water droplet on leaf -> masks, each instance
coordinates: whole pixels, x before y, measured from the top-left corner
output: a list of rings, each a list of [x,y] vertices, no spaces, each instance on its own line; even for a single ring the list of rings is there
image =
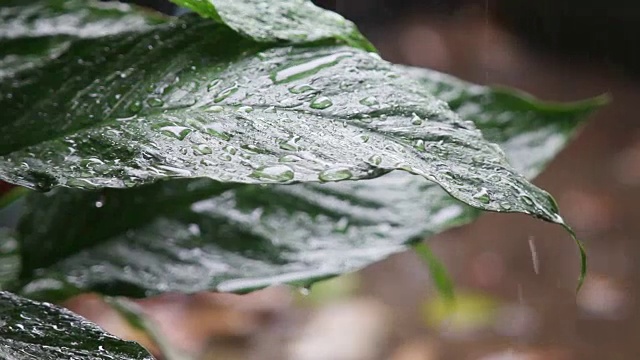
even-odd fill
[[[146,100],[147,104],[151,107],[160,107],[164,105],[164,101],[160,98],[156,97],[151,97]]]
[[[194,149],[198,154],[203,155],[207,155],[212,153],[213,152],[211,148],[207,145],[205,144],[201,144],[194,147]]]
[[[423,122],[422,118],[420,118],[417,114],[413,113],[412,116],[412,124],[415,125],[421,125]]]
[[[221,112],[225,109],[221,106],[217,105],[214,105],[207,108],[206,107],[206,111],[211,112]]]
[[[367,106],[374,106],[379,104],[378,100],[373,96],[368,96],[370,97],[366,97],[360,100],[360,103]]]
[[[320,181],[337,181],[350,179],[353,175],[349,169],[340,167],[338,168],[333,168],[322,171],[318,176]]]
[[[259,168],[252,173],[250,176],[259,179],[270,180],[282,182],[290,181],[294,178],[294,174],[293,170],[289,167],[284,165],[278,165],[274,166],[271,166]]]
[[[379,155],[373,155],[368,159],[369,163],[370,163],[377,166],[378,165],[380,165],[382,161],[382,157]]]
[[[299,84],[289,88],[289,91],[294,94],[299,94],[311,91],[315,90],[314,89],[311,85],[307,84]]]
[[[231,95],[238,91],[239,88],[237,84],[235,84],[232,86],[227,88],[220,91],[214,99],[215,104],[224,100]]]
[[[192,132],[192,129],[187,127],[175,125],[170,125],[166,126],[163,126],[158,129],[164,134],[177,139],[179,140],[183,140],[188,134]]]
[[[281,149],[291,151],[298,151],[300,148],[297,142],[301,138],[298,136],[293,136],[293,137],[287,140],[280,143],[279,146]]]
[[[533,200],[530,196],[526,195],[522,195],[521,198],[521,199],[525,204],[529,206],[533,206],[534,205],[534,201]]]
[[[327,97],[323,96],[320,96],[313,100],[310,105],[311,108],[320,110],[325,109],[333,105],[332,101]]]
[[[132,115],[134,115],[140,112],[141,109],[142,111],[142,103],[139,101],[135,101],[130,104],[129,103],[129,108],[128,108]]]
[[[491,199],[488,192],[486,188],[483,188],[475,194],[474,193],[473,198],[477,200],[482,203],[487,204],[491,202]]]
[[[510,203],[506,202],[501,202],[500,205],[501,208],[505,210],[509,210],[513,207],[512,206]]]
[[[211,92],[212,91],[219,86],[222,81],[223,80],[217,79],[215,79],[209,83],[207,87],[207,91]]]
[[[308,61],[281,68],[271,74],[272,80],[277,83],[291,81],[305,77],[316,73],[324,68],[332,66],[339,62],[343,58],[351,56],[352,54],[348,52],[343,52],[311,59]]]
[[[279,158],[279,162],[296,162],[302,160],[300,157],[293,155],[285,155]]]

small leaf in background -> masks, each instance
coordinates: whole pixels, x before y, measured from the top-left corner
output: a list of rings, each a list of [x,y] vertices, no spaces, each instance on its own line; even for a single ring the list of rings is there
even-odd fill
[[[25,360],[30,359],[64,359],[72,357],[78,360],[90,359],[119,360],[152,360],[153,358],[138,344],[121,340],[105,332],[97,326],[68,311],[46,303],[40,303],[25,299],[0,290],[0,358],[5,359]]]
[[[18,241],[16,240],[12,230],[0,227],[0,291],[5,289],[14,284],[19,275],[21,264],[21,259],[19,249]]]
[[[137,329],[149,335],[149,336],[158,347],[162,355],[165,360],[192,360],[192,358],[178,349],[167,339],[165,335],[160,332],[157,325],[145,314],[143,309],[137,304],[125,298],[106,297],[105,301],[114,309],[135,329]]]
[[[496,299],[484,294],[461,291],[456,293],[455,301],[442,297],[435,297],[427,300],[423,305],[422,312],[426,324],[430,327],[438,329],[444,334],[454,337],[463,337],[481,330],[487,330],[493,325],[497,318],[499,303]]]
[[[444,299],[451,302],[455,301],[454,285],[452,280],[445,267],[433,253],[428,245],[424,242],[419,242],[413,246],[414,252],[421,258],[428,268],[434,285],[440,296]]]

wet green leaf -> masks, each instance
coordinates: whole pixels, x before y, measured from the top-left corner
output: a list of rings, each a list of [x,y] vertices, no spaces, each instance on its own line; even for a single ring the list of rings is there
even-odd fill
[[[226,26],[192,16],[164,25],[87,41],[73,42],[58,58],[34,70],[5,78],[0,84],[0,106],[9,120],[0,124],[0,179],[26,186],[45,190],[55,186],[92,188],[135,186],[163,179],[206,177],[223,182],[264,184],[269,183],[325,182],[374,178],[396,169],[420,175],[442,186],[450,194],[468,204],[486,210],[523,212],[552,221],[560,221],[553,200],[543,191],[528,183],[508,165],[499,147],[484,140],[472,122],[462,120],[415,81],[375,55],[351,47],[310,45],[275,47],[240,37]]]
[[[273,0],[267,1],[257,0],[171,0],[175,3],[189,8],[203,16],[225,24],[240,33],[256,41],[272,43],[282,41],[295,43],[325,41],[345,44],[371,51],[376,51],[368,40],[362,36],[353,23],[345,19],[339,14],[324,10],[316,6],[310,0]]]
[[[540,101],[525,93],[512,89],[498,87],[494,88],[476,85],[436,71],[421,68],[398,66],[400,70],[417,80],[439,99],[446,101],[451,109],[464,119],[472,120],[482,132],[485,139],[498,144],[503,148],[510,164],[520,173],[529,178],[535,177],[540,171],[567,143],[580,125],[586,121],[589,114],[610,101],[609,96],[605,95],[581,101],[568,103],[557,103]]]
[[[0,358],[14,360],[55,360],[64,359],[87,360],[135,360],[139,359],[152,360],[153,358],[146,350],[136,343],[121,340],[107,333],[95,325],[65,309],[59,308],[47,303],[40,303],[25,299],[4,291],[0,291]]]
[[[0,79],[42,66],[65,53],[74,41],[94,39],[116,34],[140,32],[166,20],[155,13],[133,11],[130,6],[115,2],[108,3],[79,0],[41,0],[37,1],[5,0],[0,4]]]
[[[276,186],[225,185],[209,180],[175,180],[127,190],[110,189],[88,192],[60,189],[48,194],[29,195],[29,214],[23,219],[20,230],[25,266],[23,270],[24,293],[34,297],[60,299],[81,291],[96,290],[110,294],[142,296],[171,291],[194,292],[208,289],[242,292],[276,283],[292,283],[302,287],[318,279],[356,270],[407,248],[409,243],[473,220],[481,212],[455,200],[435,184],[405,173],[392,173],[376,179],[354,182]],[[518,95],[474,86],[474,96],[461,91],[449,100],[455,107],[479,107],[478,112],[470,115],[486,136],[502,145],[516,168],[527,166],[527,174],[534,177],[567,142],[583,121],[586,114],[598,106],[599,100],[556,108]],[[463,89],[466,84],[440,74],[415,70],[422,81],[440,95],[455,89]],[[522,147],[515,146],[511,139],[516,135],[526,139],[536,139],[539,132],[548,134],[551,130],[559,142],[548,152],[550,144],[544,141],[520,142]],[[487,112],[501,120],[500,126],[490,126],[480,115]],[[532,155],[542,153],[534,164],[529,157],[515,156],[526,148]]]

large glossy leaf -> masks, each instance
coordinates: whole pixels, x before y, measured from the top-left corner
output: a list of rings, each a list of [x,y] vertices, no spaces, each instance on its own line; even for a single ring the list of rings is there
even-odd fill
[[[65,309],[59,308],[47,303],[40,303],[25,299],[0,290],[0,358],[8,360],[149,360],[154,358],[143,348],[135,343],[121,340],[107,333],[102,329]]]
[[[451,109],[464,119],[472,120],[482,132],[485,139],[498,144],[504,149],[509,163],[520,173],[529,178],[535,177],[540,171],[566,144],[580,123],[585,121],[587,115],[597,108],[606,104],[609,100],[608,94],[580,102],[564,103],[542,102],[525,93],[501,87],[493,88],[472,84],[443,73],[427,69],[403,66],[397,66],[397,68],[417,80],[429,91],[440,99],[446,101]]]
[[[21,290],[29,296],[58,299],[86,290],[97,290],[111,294],[142,296],[169,291],[193,292],[210,289],[225,291],[245,291],[275,283],[285,282],[306,285],[317,279],[355,270],[405,249],[408,243],[473,220],[480,212],[457,201],[436,185],[419,177],[401,173],[394,173],[370,181],[274,186],[223,185],[209,180],[185,180],[164,182],[136,189],[122,190],[108,189],[96,192],[83,192],[61,189],[48,194],[34,194],[29,197],[29,213],[23,220],[20,229],[25,265],[22,276],[25,287]],[[489,138],[503,145],[516,168],[524,168],[529,176],[534,176],[565,145],[588,113],[600,104],[601,100],[561,106],[537,102],[521,95],[472,86],[450,77],[424,70],[402,69],[411,73],[438,95],[447,96],[451,104],[458,109],[476,109],[468,114]],[[551,131],[555,141],[550,143],[538,139]],[[518,156],[527,150],[532,157]],[[531,141],[514,142],[517,137]]]
[[[371,51],[375,50],[368,40],[362,36],[353,23],[343,18],[339,14],[324,10],[316,6],[310,0],[275,0],[271,1],[251,0],[171,0],[178,4],[189,8],[204,16],[225,24],[247,37],[260,42],[277,42],[281,41],[299,43],[307,43],[326,40],[349,45]]]
[[[405,170],[440,184],[450,194],[468,204],[486,210],[523,212],[552,221],[560,221],[554,203],[547,193],[528,183],[508,165],[499,147],[484,140],[472,122],[461,119],[416,82],[376,56],[355,48],[306,44],[271,48],[240,37],[226,26],[191,16],[173,23],[131,33],[72,43],[62,55],[37,69],[5,78],[0,84],[0,105],[7,120],[0,124],[0,179],[45,190],[58,185],[88,188],[134,186],[163,179],[205,177],[224,182],[245,183],[284,183],[351,180],[377,177],[392,170]]]

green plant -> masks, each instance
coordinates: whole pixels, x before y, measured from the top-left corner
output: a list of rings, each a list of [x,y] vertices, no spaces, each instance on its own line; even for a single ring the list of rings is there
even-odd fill
[[[171,291],[192,292],[207,290],[244,292],[281,282],[305,287],[318,280],[353,271],[407,248],[425,237],[472,221],[483,211],[520,212],[567,227],[550,195],[529,183],[567,142],[588,114],[604,103],[602,97],[571,104],[546,104],[516,92],[473,85],[433,71],[390,64],[379,57],[353,24],[304,0],[287,1],[229,0],[175,0],[199,13],[172,19],[125,5],[80,1],[25,1],[0,0],[0,179],[31,189],[24,197],[26,208],[17,229],[0,232],[2,268],[0,306],[0,356],[15,358],[54,358],[61,352],[73,353],[75,358],[141,359],[150,357],[140,346],[119,341],[63,310],[35,301],[58,301],[85,291],[140,297]],[[419,248],[446,289],[446,274],[423,244]],[[34,341],[39,330],[46,337]]]

